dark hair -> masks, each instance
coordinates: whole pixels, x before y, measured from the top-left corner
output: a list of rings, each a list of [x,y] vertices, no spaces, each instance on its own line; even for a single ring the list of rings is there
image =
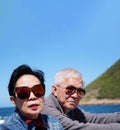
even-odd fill
[[[33,75],[38,78],[43,86],[45,86],[44,81],[45,81],[44,78],[44,72],[40,70],[32,70],[28,65],[24,64],[20,66],[14,70],[11,76],[8,86],[9,95],[12,96],[14,96],[14,90],[17,80],[22,76],[26,74],[30,74]]]

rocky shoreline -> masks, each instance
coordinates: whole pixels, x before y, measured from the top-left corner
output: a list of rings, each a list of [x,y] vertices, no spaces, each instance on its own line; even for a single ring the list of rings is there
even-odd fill
[[[82,105],[96,105],[109,104],[120,104],[120,99],[114,99],[116,100],[112,99],[102,99],[100,100],[96,99],[92,99],[88,101],[81,100],[79,104]]]

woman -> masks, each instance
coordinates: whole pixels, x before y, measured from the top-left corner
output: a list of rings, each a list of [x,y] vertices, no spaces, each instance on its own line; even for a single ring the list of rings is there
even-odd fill
[[[41,130],[39,129],[46,130],[61,130],[63,129],[59,121],[55,118],[54,117],[42,114],[41,113],[44,107],[44,100],[45,90],[44,77],[44,73],[40,70],[33,71],[28,65],[22,65],[15,69],[12,74],[9,82],[8,89],[10,97],[10,99],[15,106],[16,109],[15,110],[13,114],[6,120],[4,124],[1,125],[1,129],[4,130]]]

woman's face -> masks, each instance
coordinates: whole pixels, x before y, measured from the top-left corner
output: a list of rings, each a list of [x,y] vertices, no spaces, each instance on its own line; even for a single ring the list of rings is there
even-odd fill
[[[33,92],[31,90],[30,95],[29,97],[24,99],[20,99],[17,95],[16,91],[15,94],[15,98],[12,98],[12,102],[14,103],[16,107],[23,116],[29,119],[36,119],[41,111],[43,110],[44,104],[44,99],[43,95],[42,97],[39,97],[35,96]],[[15,88],[20,87],[20,88],[25,86],[31,88],[34,86],[38,84],[42,84],[41,83],[38,78],[37,78],[33,75],[27,74],[22,76],[17,80]]]

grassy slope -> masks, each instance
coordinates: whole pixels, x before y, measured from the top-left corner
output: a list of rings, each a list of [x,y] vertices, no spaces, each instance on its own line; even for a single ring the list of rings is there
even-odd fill
[[[82,99],[85,101],[89,101],[91,99],[120,99],[120,58],[116,63],[111,66],[110,68],[94,81],[87,86],[86,86],[85,90],[86,88],[87,93],[85,97]]]

